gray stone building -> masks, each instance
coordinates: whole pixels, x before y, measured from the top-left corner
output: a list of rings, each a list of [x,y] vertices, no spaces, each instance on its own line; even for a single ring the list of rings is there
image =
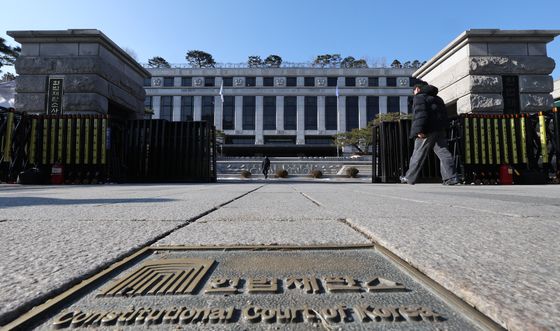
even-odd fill
[[[205,120],[211,122],[226,135],[223,151],[225,155],[329,155],[336,155],[337,151],[331,141],[334,134],[364,127],[379,113],[397,112],[408,113],[412,81],[410,77],[414,69],[372,68],[318,68],[301,66],[296,68],[157,68],[147,69],[153,77],[145,82],[146,98],[145,106],[154,110],[154,118],[176,121],[187,120]]]

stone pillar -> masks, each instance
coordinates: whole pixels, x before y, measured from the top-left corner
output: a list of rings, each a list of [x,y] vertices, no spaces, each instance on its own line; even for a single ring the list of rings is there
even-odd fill
[[[15,108],[21,111],[32,113],[46,113],[48,87],[46,82],[50,78],[63,78],[61,101],[63,114],[90,113],[106,113],[114,111],[113,115],[122,115],[128,118],[144,118],[144,107],[145,91],[143,87],[144,79],[151,77],[150,73],[100,31],[93,29],[86,30],[79,29],[75,30],[27,31],[8,31],[7,34],[21,44],[22,51],[15,64],[16,73],[19,75],[16,80],[16,89]],[[112,108],[113,103],[118,106]]]
[[[182,82],[181,81],[182,77],[178,76],[175,76],[174,79],[174,87],[180,87]]]
[[[560,34],[560,30],[510,30],[488,29],[472,29],[464,32],[460,35],[433,58],[415,72],[413,76],[426,81],[440,89],[439,95],[447,105],[456,103],[457,113],[511,113],[517,110],[513,108],[505,110],[503,92],[505,76],[514,76],[518,80],[519,100],[513,100],[512,107],[518,102],[520,112],[533,112],[549,110],[552,106],[552,85],[550,75],[555,65],[554,60],[547,56],[546,45]],[[508,87],[515,92],[516,87]]]
[[[255,144],[264,144],[263,125],[263,118],[264,120],[263,111],[263,96],[256,96],[255,105]]]
[[[243,96],[235,96],[235,105],[234,124],[235,132],[237,133],[241,133],[242,131],[242,116],[243,100]]]
[[[196,121],[201,121],[202,109],[202,96],[194,96],[193,100],[194,104],[193,111],[193,120]]]
[[[344,96],[339,96],[338,99],[338,109],[337,116],[338,114],[337,122],[338,120],[337,128],[337,133],[346,132],[346,97]]]
[[[284,96],[277,96],[276,99],[276,131],[281,134],[284,130]]]
[[[297,129],[296,144],[305,144],[305,125],[304,108],[305,104],[304,103],[304,96],[297,96],[297,112],[296,117],[297,125]],[[297,77],[299,78],[297,79],[302,78],[303,80],[303,77]]]
[[[387,96],[379,96],[379,113],[382,114],[387,114]]]
[[[297,78],[296,76],[297,83],[296,83],[298,87],[303,87],[304,85],[304,77],[298,76]]]
[[[217,131],[218,130],[222,130],[223,128],[223,112],[222,101],[220,96],[215,96],[214,99],[214,125]]]
[[[387,86],[387,82],[386,77],[379,77],[378,81],[379,83],[379,87],[385,87]]]
[[[367,120],[366,101],[366,96],[359,96],[358,102],[359,110],[359,128],[363,128],[367,127]]]
[[[262,87],[263,85],[263,77],[261,76],[257,76],[256,79],[256,86],[258,87]]]
[[[408,96],[401,96],[399,97],[400,107],[400,113],[407,114],[408,114]]]
[[[152,99],[152,105],[154,113],[154,119],[159,119],[160,117],[161,100],[161,96],[153,96]]]
[[[325,105],[326,101],[325,96],[318,96],[317,99],[317,103],[318,123],[318,127],[319,133],[326,131],[326,124],[325,109]]]
[[[181,119],[181,96],[173,96],[173,102],[172,117],[172,121],[180,121]]]

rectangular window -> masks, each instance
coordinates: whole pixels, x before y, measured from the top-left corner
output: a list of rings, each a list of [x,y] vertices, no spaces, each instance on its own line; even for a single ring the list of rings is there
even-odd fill
[[[359,127],[359,116],[358,97],[356,96],[349,96],[347,97],[346,98],[346,131],[349,132],[353,129]]]
[[[305,96],[304,101],[304,114],[305,130],[317,130],[317,97],[313,96]]]
[[[182,77],[181,80],[181,86],[185,87],[189,87],[192,86],[192,77]]]
[[[400,106],[399,97],[397,96],[391,96],[387,97],[387,112],[389,113],[400,112]]]
[[[408,96],[407,101],[407,106],[408,114],[412,114],[413,97],[414,96]]]
[[[291,86],[289,87],[296,86],[297,86],[297,77],[286,77],[286,86]]]
[[[233,86],[233,77],[222,77],[223,85],[224,86]]]
[[[274,86],[274,77],[263,77],[263,86]]]
[[[374,120],[376,115],[379,114],[379,97],[377,96],[367,96],[366,99],[366,117],[367,123],[372,122],[370,121]]]
[[[151,78],[148,78],[144,79],[143,87],[144,86],[151,86]]]
[[[276,136],[264,136],[264,144],[269,145],[292,145],[296,144],[296,136],[278,136],[274,135]]]
[[[161,99],[161,103],[160,114],[159,119],[164,119],[170,121],[172,120],[173,99],[173,97],[171,96],[162,96]]]
[[[223,129],[226,130],[234,130],[235,116],[235,97],[233,96],[224,96],[223,109]]]
[[[203,121],[207,121],[210,125],[214,125],[214,96],[203,96],[202,99],[202,109],[201,120]]]
[[[225,143],[228,144],[247,145],[254,145],[255,141],[255,137],[253,136],[226,136],[226,140]]]
[[[204,86],[207,87],[214,87],[215,85],[215,77],[204,77]]]
[[[263,99],[263,130],[276,130],[276,96],[264,96]]]
[[[327,77],[327,86],[332,87],[337,86],[338,78],[339,77]]]
[[[305,142],[306,144],[317,145],[332,145],[334,141],[332,136],[305,136]]]
[[[354,77],[345,77],[345,86],[356,86],[356,78]]]
[[[145,109],[152,109],[152,97],[150,96],[146,96],[144,101],[144,105]]]
[[[256,77],[245,77],[245,82],[246,86],[250,87],[255,86],[256,86]]]
[[[194,97],[192,96],[182,96],[181,99],[181,110],[180,117],[181,121],[193,121],[194,117],[193,115],[194,113],[194,100],[193,102]]]
[[[297,96],[284,96],[284,130],[297,130]]]
[[[245,96],[243,97],[242,120],[242,130],[255,130],[255,102],[256,96]]]
[[[174,85],[174,77],[164,77],[164,82],[163,86],[166,87],[173,87]]]
[[[368,86],[371,87],[375,87],[379,86],[379,78],[377,77],[368,77]]]
[[[313,77],[304,77],[304,86],[312,87],[315,86],[315,78]]]
[[[325,99],[325,126],[326,130],[337,130],[337,97],[333,96],[327,96]]]
[[[396,77],[388,77],[386,78],[387,86],[390,87],[396,87],[397,85],[396,81]]]
[[[415,85],[423,82],[422,80],[412,77],[410,77],[409,80],[409,86],[411,87],[415,86]]]

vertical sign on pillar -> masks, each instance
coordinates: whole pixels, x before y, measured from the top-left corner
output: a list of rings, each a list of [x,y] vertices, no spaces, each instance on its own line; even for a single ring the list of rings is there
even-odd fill
[[[49,115],[62,115],[63,111],[62,107],[63,85],[63,78],[49,78],[48,83],[47,106],[46,113]]]

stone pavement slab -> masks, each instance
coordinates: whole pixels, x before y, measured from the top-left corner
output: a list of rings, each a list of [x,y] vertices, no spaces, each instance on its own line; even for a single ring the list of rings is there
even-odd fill
[[[511,330],[544,329],[554,329],[560,326],[560,303],[557,299],[560,294],[560,243],[557,238],[560,231],[560,190],[560,186],[516,187],[469,186],[449,187],[438,185],[417,185],[413,187],[406,185],[349,185],[337,188],[337,197],[325,193],[330,190],[308,185],[303,185],[298,188],[336,213],[347,218],[349,224],[378,242],[481,311]]]
[[[183,184],[179,185],[109,185],[87,186],[30,186],[0,185],[0,241],[3,245],[0,255],[0,313],[0,326],[6,320],[40,302],[54,292],[59,292],[74,283],[157,239],[161,236],[194,218],[257,188],[258,184],[234,185]]]
[[[254,220],[256,219],[246,220],[242,218],[236,221],[227,221],[207,220],[203,218],[195,223],[173,233],[157,242],[157,245],[324,245],[336,245],[365,244],[370,243],[365,237],[339,221],[333,220],[304,220],[296,221],[292,220],[284,221],[266,219]]]

